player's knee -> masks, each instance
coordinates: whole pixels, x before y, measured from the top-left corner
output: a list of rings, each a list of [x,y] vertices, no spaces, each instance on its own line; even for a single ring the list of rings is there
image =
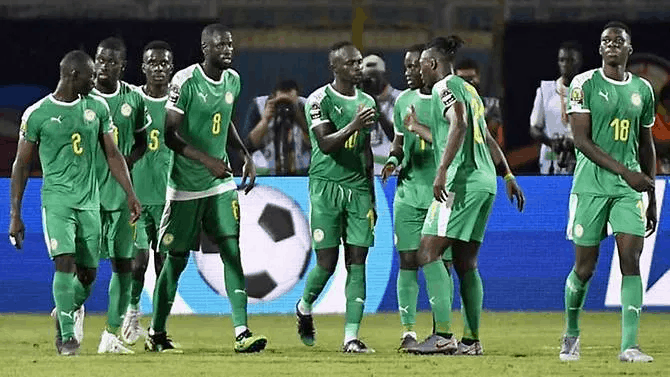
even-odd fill
[[[585,263],[581,264],[576,264],[575,267],[575,272],[579,279],[583,282],[590,280],[593,275],[595,271],[595,263],[591,264],[592,263]]]
[[[335,250],[321,250],[317,251],[317,264],[323,269],[332,275],[336,268],[339,252],[336,248]]]
[[[416,250],[411,252],[403,252],[399,254],[400,269],[409,270],[417,270],[419,266],[417,259],[417,254]]]
[[[76,269],[75,259],[73,255],[61,255],[54,257],[54,262],[56,271],[60,272],[69,273],[74,273]]]
[[[80,281],[82,285],[87,286],[92,285],[95,280],[96,276],[96,272],[97,270],[93,268],[78,268],[77,271],[77,277],[79,281]]]
[[[118,273],[132,273],[133,271],[133,260],[131,259],[112,259],[111,261],[112,271]]]
[[[626,276],[627,275],[640,275],[639,264],[640,253],[636,252],[632,253],[622,253],[620,256],[620,268],[622,275]]]

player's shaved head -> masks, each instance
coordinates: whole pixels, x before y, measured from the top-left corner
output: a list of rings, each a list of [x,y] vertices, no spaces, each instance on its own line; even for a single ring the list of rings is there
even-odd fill
[[[354,44],[349,41],[341,41],[334,44],[330,47],[328,57],[329,61],[329,65],[332,67],[338,58],[342,58],[343,51],[346,47],[355,48]]]
[[[61,77],[65,77],[70,76],[75,72],[80,73],[91,69],[93,62],[90,56],[86,52],[79,50],[75,50],[67,53],[63,58],[60,63],[60,73]]]
[[[126,56],[126,48],[125,44],[122,39],[115,37],[109,37],[100,42],[97,49],[107,49],[115,51],[120,52],[121,58],[125,60]]]
[[[220,34],[222,35],[226,33],[231,33],[224,25],[219,23],[216,23],[205,26],[202,31],[201,36],[201,44],[205,44],[210,42],[215,34]]]

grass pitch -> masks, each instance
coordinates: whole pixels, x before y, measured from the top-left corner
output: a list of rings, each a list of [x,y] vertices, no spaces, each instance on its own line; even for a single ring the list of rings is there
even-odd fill
[[[416,356],[396,353],[402,331],[396,313],[365,316],[360,337],[377,352],[370,355],[345,355],[340,352],[343,330],[343,316],[316,316],[317,344],[313,347],[304,347],[296,335],[295,320],[292,316],[253,316],[250,320],[251,330],[269,337],[268,348],[260,354],[248,355],[234,354],[232,330],[229,318],[210,316],[176,316],[169,319],[170,334],[184,349],[184,355],[146,353],[139,342],[134,348],[136,355],[96,355],[97,347],[105,318],[100,315],[88,315],[85,324],[85,339],[79,356],[71,358],[57,356],[53,343],[53,320],[47,315],[0,315],[0,376],[150,376],[154,377],[177,376],[300,376],[304,377],[397,376],[556,376],[614,376],[619,375],[670,376],[670,314],[644,313],[642,317],[640,340],[643,350],[656,358],[652,364],[623,364],[617,360],[620,340],[620,316],[618,312],[584,313],[582,321],[582,360],[571,363],[560,363],[558,357],[560,336],[563,328],[562,313],[483,313],[481,335],[485,353],[483,357],[435,356]],[[429,313],[421,313],[417,318],[419,338],[423,338],[430,331],[431,319]],[[460,336],[461,320],[459,313],[454,313],[455,332]],[[147,325],[150,318],[143,318],[143,324]]]

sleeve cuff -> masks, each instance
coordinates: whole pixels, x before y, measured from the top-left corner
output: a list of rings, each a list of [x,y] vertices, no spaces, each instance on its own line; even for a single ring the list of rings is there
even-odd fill
[[[642,126],[645,128],[650,128],[654,126],[655,122],[652,122],[652,123],[645,125]]]
[[[172,110],[178,113],[183,115],[185,111],[175,106],[168,103],[165,108],[168,110]]]
[[[576,113],[591,113],[590,109],[582,109],[576,110],[578,109],[567,110],[567,114]]]
[[[311,129],[315,127],[323,124],[329,123],[329,120],[319,120],[318,122],[314,123],[310,126],[310,130]]]

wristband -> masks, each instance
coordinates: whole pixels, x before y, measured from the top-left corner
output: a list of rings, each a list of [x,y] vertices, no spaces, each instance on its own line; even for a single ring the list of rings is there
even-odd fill
[[[504,178],[505,181],[508,182],[516,178],[515,177],[512,173],[511,173],[509,173],[505,175]]]
[[[396,166],[400,165],[399,164],[398,158],[395,156],[390,156],[387,160],[385,164],[392,164]]]

